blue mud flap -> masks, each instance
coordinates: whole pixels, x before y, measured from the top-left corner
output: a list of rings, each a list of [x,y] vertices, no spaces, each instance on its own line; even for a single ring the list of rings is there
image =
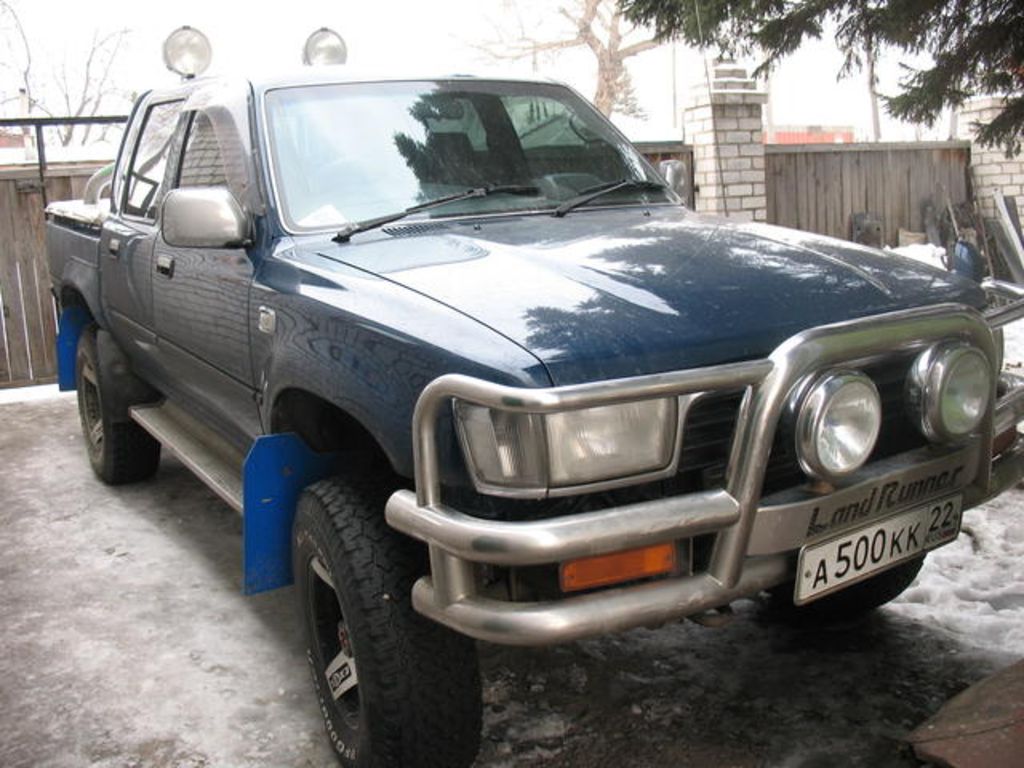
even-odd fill
[[[58,386],[60,391],[72,391],[76,389],[76,360],[78,343],[82,330],[92,321],[89,313],[82,307],[72,306],[63,310],[59,317],[59,327],[56,344],[58,371]]]
[[[319,454],[313,451],[294,433],[264,435],[255,441],[244,463],[243,476],[243,551],[244,594],[249,595],[292,584],[291,545],[292,526],[298,498],[304,487],[331,474],[337,458],[336,454]]]

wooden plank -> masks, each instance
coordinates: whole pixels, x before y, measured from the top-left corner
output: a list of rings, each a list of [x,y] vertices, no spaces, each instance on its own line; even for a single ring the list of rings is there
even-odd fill
[[[805,187],[807,194],[806,204],[807,222],[805,229],[812,232],[821,232],[822,228],[819,219],[819,206],[821,198],[822,175],[820,155],[804,154],[807,171],[807,183]]]
[[[810,155],[804,154],[797,157],[797,162],[795,179],[799,194],[797,211],[798,217],[798,228],[807,231],[813,231],[812,191],[814,184],[814,165]]]
[[[841,208],[838,216],[839,224],[839,237],[848,239],[850,235],[850,229],[849,218],[851,213],[855,208],[854,187],[853,183],[854,177],[854,168],[856,156],[851,154],[838,154],[841,172]]]
[[[848,152],[856,153],[913,150],[924,148],[965,150],[970,148],[970,142],[965,140],[951,140],[947,141],[919,142],[861,142],[833,144],[829,143],[807,144],[766,144],[766,153],[775,154],[813,154],[817,153]]]
[[[2,297],[3,289],[2,279],[0,279],[0,388],[11,381],[11,375],[8,357],[6,338],[6,324],[5,319],[6,312]],[[0,259],[3,259],[3,252],[0,250]]]
[[[10,381],[29,383],[32,379],[32,373],[28,340],[26,334],[24,305],[20,275],[20,266],[17,259],[17,223],[14,217],[17,206],[15,180],[2,180],[0,184],[0,288],[4,309],[4,326],[9,367]]]
[[[841,153],[833,153],[829,155],[829,176],[827,202],[829,208],[828,225],[828,234],[833,237],[843,238],[842,216],[843,188],[842,168],[843,164]]]
[[[788,226],[788,216],[792,209],[791,186],[787,184],[786,175],[788,158],[780,156],[773,156],[769,158],[766,154],[766,169],[769,167],[773,168],[772,174],[767,176],[766,183],[772,186],[770,194],[774,201],[773,212],[768,219],[769,223]]]
[[[55,371],[54,360],[54,347],[47,338],[44,323],[44,315],[49,314],[48,302],[41,300],[39,283],[37,279],[38,263],[43,260],[43,222],[42,197],[39,191],[16,190],[13,199],[14,223],[14,255],[21,284],[21,298],[23,306],[23,318],[31,368],[31,378],[53,375]]]
[[[871,165],[868,169],[868,179],[872,196],[869,210],[882,218],[882,230],[883,244],[885,244],[885,234],[887,223],[887,205],[886,194],[890,177],[888,164],[885,162],[884,155],[879,152],[871,156]]]
[[[771,159],[775,168],[775,174],[771,180],[774,188],[772,193],[775,199],[775,212],[774,217],[769,219],[771,223],[788,226],[789,216],[792,210],[792,186],[787,184],[787,168],[788,158],[779,157]],[[768,162],[766,156],[766,168]]]

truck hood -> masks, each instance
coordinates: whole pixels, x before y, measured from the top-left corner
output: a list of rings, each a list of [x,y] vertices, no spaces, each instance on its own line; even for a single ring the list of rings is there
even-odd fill
[[[412,222],[355,238],[356,242],[316,248],[321,255],[380,276],[443,303],[489,327],[531,352],[546,365],[555,385],[653,373],[762,357],[792,334],[817,325],[940,302],[983,306],[984,294],[976,284],[903,258],[846,242],[765,225],[732,225],[674,208],[579,210],[562,219],[535,215],[461,221]]]

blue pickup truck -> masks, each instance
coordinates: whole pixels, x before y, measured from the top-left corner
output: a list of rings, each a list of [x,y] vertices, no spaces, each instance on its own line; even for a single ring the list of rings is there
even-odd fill
[[[145,480],[156,472],[162,447],[173,452],[244,518],[244,590],[254,592],[295,583],[315,691],[339,761],[349,766],[466,766],[480,745],[481,699],[475,640],[518,645],[551,644],[689,617],[717,624],[733,601],[765,593],[786,615],[814,621],[863,613],[892,599],[912,582],[928,551],[957,537],[963,512],[1015,484],[1024,472],[1024,445],[1015,428],[1024,411],[1024,386],[1001,370],[1002,325],[1024,315],[1021,289],[992,281],[980,284],[864,247],[759,224],[734,223],[697,216],[624,137],[571,89],[549,82],[461,78],[383,80],[311,71],[263,82],[201,77],[141,96],[134,108],[116,165],[91,180],[85,199],[50,205],[47,226],[51,278],[60,309],[59,374],[63,389],[76,389],[89,461],[100,480],[113,484]]]

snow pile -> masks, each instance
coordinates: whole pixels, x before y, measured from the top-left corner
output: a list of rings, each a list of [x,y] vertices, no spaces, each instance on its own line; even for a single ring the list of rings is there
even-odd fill
[[[1014,489],[988,503],[965,513],[961,536],[953,543],[930,554],[916,583],[891,605],[891,609],[908,618],[929,623],[955,636],[965,644],[1024,656],[1024,569],[1020,566],[1024,552],[1024,491]],[[1005,327],[1005,369],[1021,374],[1024,366],[1024,322],[1017,322]]]
[[[1004,327],[1005,351],[1005,361],[1004,368],[1019,375],[1024,375],[1024,352],[1024,321],[1019,321]]]
[[[945,269],[944,260],[946,253],[944,248],[927,243],[921,243],[899,247],[885,248],[886,252],[903,256],[936,268]]]
[[[953,543],[930,554],[917,582],[891,605],[890,609],[910,619],[925,622],[955,636],[965,644],[1024,656],[1024,570],[1019,566],[1024,549],[1024,492],[1013,490],[987,504],[965,513],[961,536]]]

